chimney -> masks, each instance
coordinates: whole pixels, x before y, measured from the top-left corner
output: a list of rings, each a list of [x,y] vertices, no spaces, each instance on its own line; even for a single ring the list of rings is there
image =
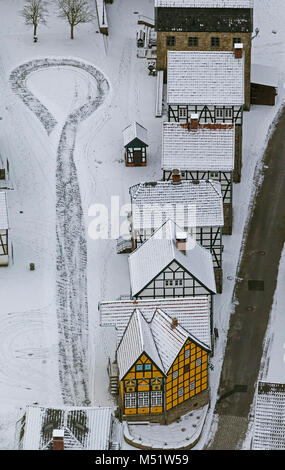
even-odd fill
[[[171,327],[173,329],[177,327],[178,325],[178,320],[175,316],[172,320]]]
[[[172,172],[172,183],[175,184],[179,184],[181,183],[181,179],[179,170],[175,169]]]
[[[199,120],[199,115],[197,114],[191,114],[190,119],[190,130],[194,131],[198,130]]]
[[[53,430],[53,450],[64,450],[64,430],[62,429],[57,429]]]
[[[241,59],[243,55],[243,44],[241,43],[235,43],[234,48],[234,52],[236,60],[237,59]]]
[[[187,233],[183,232],[177,232],[176,235],[176,246],[179,250],[185,254],[186,254],[186,249],[187,237]]]

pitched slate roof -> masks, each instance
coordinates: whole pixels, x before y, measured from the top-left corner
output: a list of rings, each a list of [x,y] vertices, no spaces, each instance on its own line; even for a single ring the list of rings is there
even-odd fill
[[[135,309],[126,328],[123,336],[117,350],[117,356],[120,378],[121,380],[125,375],[129,369],[136,361],[142,353],[146,353],[155,364],[163,371],[163,366],[160,358],[148,324],[139,309]]]
[[[138,139],[147,145],[147,130],[137,122],[133,122],[133,123],[124,129],[123,132],[124,146],[126,146],[136,139]]]
[[[172,317],[176,317],[180,325],[184,327],[187,331],[192,333],[198,340],[208,345],[210,344],[210,308],[208,296],[199,296],[195,297],[174,298],[156,299],[147,299],[112,301],[104,301],[99,304],[100,316],[100,322],[101,326],[112,326],[116,328],[118,342],[120,341],[133,312],[137,308],[141,311],[146,320],[150,322],[156,309],[160,309]]]
[[[163,129],[162,169],[167,170],[180,169],[178,170],[223,171],[233,171],[234,167],[235,133],[235,129],[233,125],[219,124],[200,124],[197,130],[188,129],[187,125],[171,122],[163,122]]]
[[[0,191],[0,230],[3,229],[8,229],[9,227],[8,215],[7,200],[6,192],[2,191]]]
[[[240,106],[244,104],[244,56],[240,59],[235,58],[234,52],[228,51],[168,51],[167,82],[167,103],[172,104],[183,104],[231,106],[236,105]]]
[[[138,248],[128,256],[129,264],[131,291],[133,297],[140,292],[162,271],[173,261],[177,262],[211,292],[215,294],[216,288],[212,257],[210,251],[202,247],[192,238],[188,235],[187,242],[187,250],[185,255],[176,246],[176,232],[181,230],[173,221],[169,220],[160,228],[153,235]]]
[[[190,332],[188,331],[179,324],[174,328],[171,327],[172,323],[172,318],[162,310],[158,309],[155,313],[151,321],[150,326],[151,331],[162,361],[165,373],[168,372],[181,349],[189,337],[195,341],[199,345],[205,349],[211,350],[209,346],[199,342],[196,337],[194,339]]]
[[[174,184],[170,181],[146,182],[131,187],[130,192],[132,207],[132,224],[133,230],[154,229],[158,228],[167,220],[171,218],[185,228],[194,227],[208,227],[223,226],[224,222],[223,211],[223,203],[220,182],[209,180],[202,180],[198,182],[194,182],[190,180],[184,180],[178,184]]]
[[[253,0],[155,0],[155,7],[160,7],[193,8],[253,8]]]
[[[139,358],[144,351],[159,369],[166,375],[188,338],[193,341],[204,349],[210,351],[210,346],[201,342],[193,335],[191,331],[187,331],[183,326],[179,324],[174,328],[172,326],[172,318],[168,314],[158,308],[148,323],[139,309],[135,309],[132,315],[117,350],[117,359],[118,363],[120,380],[122,379]]]
[[[21,423],[22,431],[20,431],[19,448],[25,450],[48,450],[52,448],[52,434],[54,429],[59,429],[64,430],[64,450],[108,450],[111,443],[110,441],[112,428],[112,423],[114,419],[112,408],[84,407],[74,407],[68,406],[52,408],[32,405],[27,407],[26,412]]]
[[[285,450],[285,384],[265,382],[260,381],[258,384],[258,389],[257,393],[254,423],[254,430],[252,446],[253,450]]]

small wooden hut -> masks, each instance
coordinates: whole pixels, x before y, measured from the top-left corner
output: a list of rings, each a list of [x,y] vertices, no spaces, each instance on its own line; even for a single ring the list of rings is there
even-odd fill
[[[146,157],[146,148],[148,147],[147,140],[147,130],[136,121],[123,130],[123,134],[125,153],[125,162],[126,166],[146,166],[147,162]]]

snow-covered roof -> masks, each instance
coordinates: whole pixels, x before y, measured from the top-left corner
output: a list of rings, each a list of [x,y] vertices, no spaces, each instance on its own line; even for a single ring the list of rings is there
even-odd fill
[[[163,122],[163,129],[162,170],[169,170],[177,169],[181,170],[222,171],[233,171],[234,165],[235,135],[235,129],[233,125],[219,124],[200,124],[197,130],[188,130],[187,125],[171,122]]]
[[[277,87],[278,85],[278,72],[276,68],[259,64],[252,64],[251,67],[251,83],[264,85],[267,86]]]
[[[199,245],[193,238],[188,235],[186,254],[176,247],[176,231],[182,231],[173,221],[169,220],[160,228],[146,241],[138,248],[129,255],[129,263],[130,279],[132,296],[136,295],[140,292],[162,271],[173,261],[177,262],[188,272],[193,276],[211,292],[216,293],[216,288],[212,257],[210,251]]]
[[[258,387],[255,412],[253,441],[252,446],[253,450],[285,450],[285,384],[279,383],[261,382],[260,380]]]
[[[150,322],[156,309],[161,309],[170,316],[178,319],[179,324],[199,340],[205,344],[210,345],[210,308],[208,296],[199,296],[195,297],[152,299],[124,300],[118,301],[107,301],[101,302],[99,306],[100,312],[100,322],[101,326],[114,326],[116,329],[118,343],[122,337],[133,311],[137,308],[141,311],[147,321]]]
[[[52,437],[54,428],[64,430],[64,450],[108,450],[110,446],[110,442],[112,422],[114,420],[112,408],[84,407],[45,407],[32,405],[27,407],[26,412],[21,424],[24,425],[23,432],[19,446],[24,450],[48,450],[52,448]]]
[[[124,146],[128,145],[136,139],[140,140],[143,143],[147,145],[147,130],[137,122],[133,122],[133,123],[124,129],[123,132]]]
[[[157,309],[149,322],[145,318],[138,308],[134,310],[117,350],[117,357],[120,381],[143,353],[146,353],[149,357],[161,371],[167,374],[178,354],[188,339],[193,341],[204,349],[211,350],[210,346],[201,342],[182,326],[178,320],[178,325],[173,328],[172,323],[173,318],[161,309]]]
[[[153,339],[151,331],[147,322],[139,309],[136,309],[131,317],[117,350],[117,357],[120,379],[125,376],[129,369],[136,361],[142,353],[146,353],[155,364],[163,371],[163,366],[157,350],[156,345]]]
[[[253,0],[155,0],[155,7],[162,7],[191,8],[253,8]]]
[[[8,215],[7,200],[6,192],[2,191],[0,191],[0,229],[8,229],[9,227]]]
[[[173,219],[184,228],[195,227],[208,227],[223,226],[224,222],[223,211],[223,203],[220,183],[212,180],[202,180],[198,181],[186,180],[182,180],[179,184],[175,184],[171,181],[145,182],[131,187],[130,192],[132,207],[132,224],[133,230],[156,229],[169,219]]]
[[[210,346],[199,342],[196,338],[192,338],[191,333],[189,332],[179,324],[174,328],[171,327],[172,323],[172,318],[162,310],[158,309],[155,313],[150,324],[151,331],[162,361],[165,373],[167,373],[171,367],[178,354],[189,337],[202,347],[210,350]]]
[[[240,106],[244,104],[244,53],[242,58],[235,58],[234,52],[228,51],[168,51],[167,82],[167,103],[172,104],[185,104],[229,106],[238,105]]]

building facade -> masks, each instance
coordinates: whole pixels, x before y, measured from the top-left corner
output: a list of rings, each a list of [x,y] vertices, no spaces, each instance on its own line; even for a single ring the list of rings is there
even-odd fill
[[[250,82],[251,60],[251,39],[253,28],[253,0],[234,0],[225,2],[221,0],[208,0],[203,2],[195,0],[155,0],[155,26],[157,33],[157,69],[167,71],[167,51],[233,51],[235,44],[242,42],[245,54],[244,81],[245,97],[244,110],[250,110]]]
[[[130,421],[135,420],[144,420],[153,422],[170,423],[192,409],[196,409],[208,403],[208,356],[211,348],[197,339],[180,324],[177,318],[172,318],[160,309],[156,311],[150,322],[147,322],[140,310],[136,309],[131,318],[117,350],[117,356],[120,378],[120,388],[119,401],[122,419]],[[138,342],[133,342],[131,338],[138,338]]]

